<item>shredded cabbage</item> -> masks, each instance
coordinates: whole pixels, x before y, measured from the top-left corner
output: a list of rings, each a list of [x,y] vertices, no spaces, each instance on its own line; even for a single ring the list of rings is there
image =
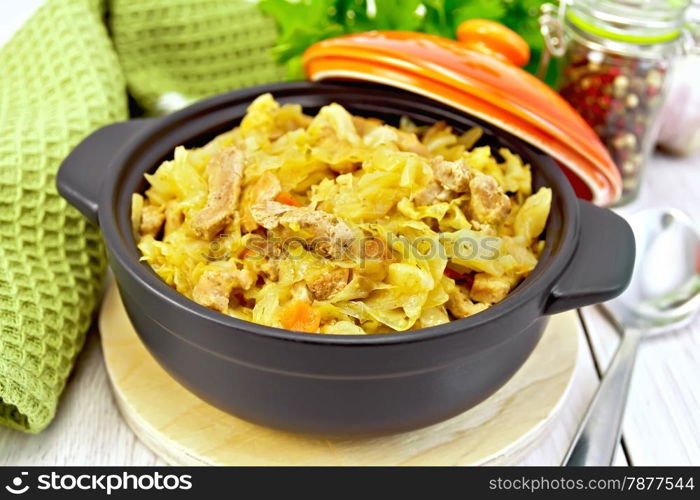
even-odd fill
[[[150,187],[142,194],[133,194],[132,219],[142,257],[172,288],[204,305],[238,318],[275,327],[291,324],[325,334],[377,334],[429,327],[474,314],[499,301],[534,269],[543,247],[542,234],[551,208],[551,189],[543,187],[533,194],[530,166],[504,147],[495,157],[489,146],[479,146],[482,130],[475,128],[459,134],[443,123],[418,125],[403,117],[398,128],[375,119],[354,116],[337,103],[325,106],[313,117],[305,115],[299,105],[280,105],[268,93],[253,101],[240,125],[199,148],[177,147],[172,158],[146,177]],[[230,175],[231,188],[240,190],[233,206],[220,207],[216,236],[210,239],[194,229],[193,220],[213,211],[216,199],[210,168],[232,147],[242,152],[245,159],[239,178],[227,163],[222,176]],[[293,309],[296,318],[285,317]],[[295,308],[284,307],[293,300]]]

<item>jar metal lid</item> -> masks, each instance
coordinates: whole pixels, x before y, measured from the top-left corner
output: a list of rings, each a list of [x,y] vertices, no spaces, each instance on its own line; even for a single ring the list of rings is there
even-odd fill
[[[661,34],[645,35],[615,31],[587,21],[581,17],[573,10],[567,10],[567,18],[572,24],[585,31],[599,37],[621,42],[644,45],[660,43],[667,43],[679,39],[682,33],[681,28],[672,29]]]

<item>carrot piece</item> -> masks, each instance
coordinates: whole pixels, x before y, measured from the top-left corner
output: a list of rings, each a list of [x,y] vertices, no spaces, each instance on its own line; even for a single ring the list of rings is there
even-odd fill
[[[461,282],[467,286],[467,287],[471,287],[473,282],[474,278],[473,274],[469,273],[462,273],[453,269],[446,267],[444,273],[448,277],[456,281]]]
[[[282,315],[282,325],[288,330],[312,333],[317,333],[319,330],[321,317],[320,313],[307,302],[300,300],[293,300],[284,307]]]
[[[301,204],[290,192],[282,191],[276,196],[275,201],[284,204],[297,207],[301,206]]]
[[[454,280],[463,280],[465,279],[465,275],[448,267],[446,267],[444,271],[444,274],[448,277]]]

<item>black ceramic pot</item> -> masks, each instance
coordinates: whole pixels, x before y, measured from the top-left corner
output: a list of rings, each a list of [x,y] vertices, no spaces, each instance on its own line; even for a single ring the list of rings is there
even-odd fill
[[[469,409],[496,391],[519,369],[539,340],[550,314],[609,299],[622,292],[630,279],[634,257],[633,234],[625,221],[613,213],[577,199],[563,173],[549,157],[509,134],[444,105],[402,91],[373,85],[295,82],[248,88],[209,99],[162,118],[129,121],[104,127],[86,138],[65,160],[57,176],[60,194],[102,228],[110,263],[130,319],[148,350],[176,380],[207,402],[244,419],[280,429],[320,435],[368,435],[406,431],[441,421]],[[370,336],[335,336],[292,332],[242,321],[202,307],[168,287],[139,257],[129,222],[131,193],[145,189],[143,174],[154,170],[178,145],[197,146],[238,124],[252,100],[267,91],[282,103],[299,103],[311,114],[330,102],[338,102],[355,115],[378,117],[395,125],[402,114],[421,124],[444,120],[459,131],[478,124],[486,131],[480,143],[507,147],[533,166],[534,184],[553,188],[553,204],[546,232],[546,248],[534,272],[501,303],[473,317],[418,331]]]

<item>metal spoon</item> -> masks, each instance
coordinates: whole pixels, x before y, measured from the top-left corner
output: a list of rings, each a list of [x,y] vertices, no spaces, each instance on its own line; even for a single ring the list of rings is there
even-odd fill
[[[589,407],[563,463],[568,466],[591,465],[611,465],[619,438],[633,368],[640,340],[645,334],[666,332],[688,323],[700,307],[700,234],[686,214],[672,209],[647,209],[627,218],[635,235],[637,257],[630,286],[621,296],[600,306],[622,334],[620,345],[601,382],[600,386]]]

